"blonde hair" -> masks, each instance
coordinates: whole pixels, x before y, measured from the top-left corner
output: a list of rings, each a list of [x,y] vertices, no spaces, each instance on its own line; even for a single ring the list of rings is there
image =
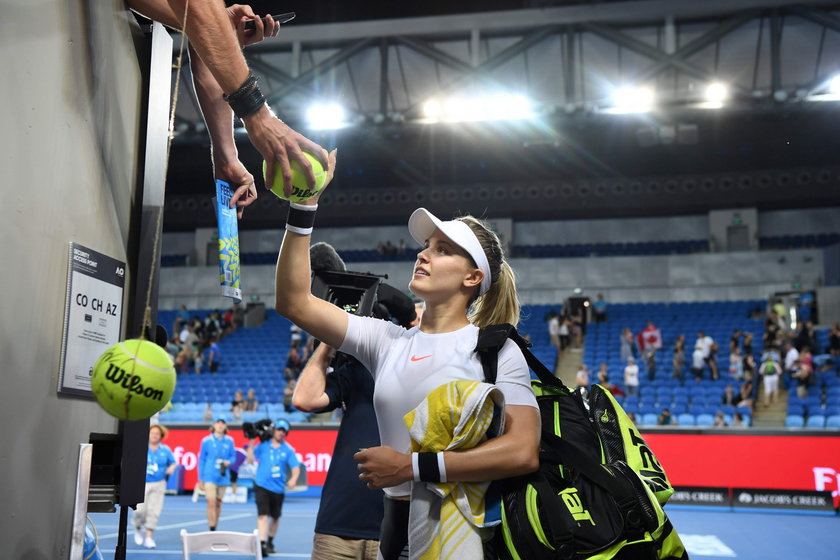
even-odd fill
[[[492,280],[489,290],[483,295],[475,297],[470,303],[468,318],[472,323],[480,328],[495,324],[506,323],[516,326],[519,322],[520,312],[520,305],[516,289],[515,274],[513,270],[505,260],[504,253],[498,236],[482,221],[471,216],[463,216],[456,219],[465,223],[469,226],[479,241],[486,255],[490,269]]]
[[[159,430],[161,434],[161,439],[165,438],[168,432],[167,428],[164,426],[160,424],[151,424],[149,427],[149,431],[150,431],[155,428]]]

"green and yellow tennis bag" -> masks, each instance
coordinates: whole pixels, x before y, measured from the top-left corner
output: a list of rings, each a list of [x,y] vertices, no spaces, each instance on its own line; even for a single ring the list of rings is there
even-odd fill
[[[501,524],[491,545],[487,547],[486,557],[508,560],[535,560],[624,559],[643,560],[688,559],[685,549],[662,507],[674,492],[662,467],[638,430],[612,395],[600,385],[593,385],[586,391],[569,389],[529,351],[530,344],[520,336],[513,326],[505,324],[481,328],[476,350],[481,358],[486,381],[495,384],[498,352],[509,337],[519,345],[530,367],[539,378],[531,382],[541,414],[542,428],[539,471],[528,475],[502,480],[496,486],[501,495]]]

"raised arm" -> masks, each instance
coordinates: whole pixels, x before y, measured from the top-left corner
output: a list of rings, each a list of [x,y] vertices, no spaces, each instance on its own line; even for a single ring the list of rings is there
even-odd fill
[[[296,409],[307,412],[323,411],[330,403],[329,396],[325,393],[327,378],[327,369],[334,354],[333,350],[326,344],[321,343],[307,362],[299,377],[294,391],[292,403]]]
[[[312,295],[310,284],[310,235],[297,233],[287,230],[283,239],[276,268],[275,281],[275,309],[282,315],[311,335],[332,347],[338,348],[344,340],[348,322],[347,313],[334,305]],[[327,184],[331,181],[336,163],[336,150],[329,154],[329,162]],[[301,207],[317,208],[318,199],[327,186],[314,197],[301,203]]]

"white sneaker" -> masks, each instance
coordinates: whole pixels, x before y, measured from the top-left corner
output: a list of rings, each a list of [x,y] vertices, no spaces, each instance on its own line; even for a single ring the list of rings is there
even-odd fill
[[[143,547],[151,549],[156,547],[156,544],[154,540],[150,537],[146,537],[143,543]]]
[[[135,528],[134,536],[134,540],[136,544],[136,545],[141,546],[144,542],[144,535],[142,530],[140,529]]]

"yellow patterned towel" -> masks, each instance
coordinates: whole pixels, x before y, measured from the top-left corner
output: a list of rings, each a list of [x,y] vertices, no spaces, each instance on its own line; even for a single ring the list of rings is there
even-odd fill
[[[490,482],[474,483],[457,482],[437,483],[414,482],[412,486],[411,507],[409,522],[409,560],[470,559],[483,557],[482,528],[486,527],[484,497]],[[504,431],[504,396],[494,385],[473,381],[459,380],[442,385],[430,393],[417,408],[405,415],[404,420],[409,429],[413,452],[438,452],[446,450],[469,449],[486,440],[488,429],[496,435]]]

